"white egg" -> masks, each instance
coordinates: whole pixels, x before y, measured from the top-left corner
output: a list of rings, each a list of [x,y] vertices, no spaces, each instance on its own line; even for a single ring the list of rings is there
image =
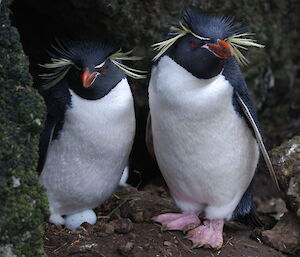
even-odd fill
[[[81,212],[70,215],[65,218],[65,225],[68,229],[73,230],[74,230],[79,227],[82,223],[86,222],[92,225],[94,225],[96,222],[97,218],[95,213],[93,210],[89,209],[90,210],[85,210]]]

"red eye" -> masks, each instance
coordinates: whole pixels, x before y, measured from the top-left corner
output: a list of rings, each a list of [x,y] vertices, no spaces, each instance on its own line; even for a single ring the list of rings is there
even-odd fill
[[[102,69],[101,72],[103,74],[107,72],[107,69]]]
[[[194,48],[198,46],[198,44],[193,41],[192,41],[189,43],[190,47]]]

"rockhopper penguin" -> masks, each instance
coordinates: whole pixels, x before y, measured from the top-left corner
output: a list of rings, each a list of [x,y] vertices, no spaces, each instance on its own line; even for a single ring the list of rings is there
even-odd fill
[[[120,60],[135,60],[139,58],[128,56],[130,52],[122,53],[115,44],[92,42],[71,42],[54,46],[55,54],[52,54],[52,62],[42,66],[52,71],[41,75],[45,82],[39,89],[45,100],[47,108],[47,117],[44,129],[40,137],[38,170],[40,174],[40,182],[46,189],[51,213],[50,222],[59,225],[64,225],[73,230],[85,222],[93,224],[96,222],[96,216],[92,209],[99,205],[110,196],[116,187],[127,164],[135,133],[135,114],[132,94],[126,78],[126,74],[136,78],[143,78],[144,75],[136,73],[140,71],[127,67]]]
[[[182,210],[182,214],[167,213],[155,217],[154,221],[162,224],[164,229],[188,231],[187,237],[192,241],[194,247],[206,246],[214,248],[221,248],[223,241],[222,233],[224,221],[240,216],[246,216],[250,222],[258,223],[255,217],[252,199],[252,181],[259,158],[260,147],[269,167],[271,166],[258,129],[258,122],[248,92],[247,86],[242,75],[237,62],[245,63],[246,59],[238,49],[250,46],[263,47],[251,39],[244,37],[249,34],[238,31],[232,23],[232,19],[207,15],[193,9],[189,9],[184,12],[182,21],[175,26],[171,27],[167,39],[153,45],[159,52],[154,58],[155,62],[152,71],[149,88],[149,96],[150,114],[148,126],[152,133],[154,150],[156,159],[176,205]],[[202,225],[198,216],[202,212],[206,218]]]

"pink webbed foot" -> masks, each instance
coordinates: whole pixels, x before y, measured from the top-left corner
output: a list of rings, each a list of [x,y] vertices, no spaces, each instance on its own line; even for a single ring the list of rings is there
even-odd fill
[[[222,230],[223,231],[224,220],[220,219],[216,219],[214,220],[208,220],[204,221],[203,225],[201,225],[189,231],[186,238],[187,238],[192,241],[193,245],[193,248],[202,247],[202,246],[207,247],[218,249],[222,248],[223,240]]]
[[[187,213],[178,214],[174,213],[168,213],[159,215],[153,218],[153,221],[157,222],[162,224],[162,229],[165,230],[180,230],[184,232],[185,232],[191,229],[195,228],[200,225],[200,221],[198,217],[195,213],[191,212],[187,212]]]

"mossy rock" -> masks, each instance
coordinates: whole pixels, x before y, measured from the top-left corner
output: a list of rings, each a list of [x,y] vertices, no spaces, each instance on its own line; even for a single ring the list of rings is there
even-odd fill
[[[28,61],[26,56],[24,55],[17,30],[11,26],[9,18],[9,12],[7,5],[10,1],[3,1],[1,4],[0,17],[0,111],[0,136],[1,140],[0,145],[0,244],[0,256],[20,256],[37,257],[43,255],[42,243],[43,223],[48,214],[48,209],[47,200],[43,190],[39,184],[36,169],[38,144],[38,140],[45,109],[41,98],[32,87],[32,80],[28,70]]]
[[[271,155],[272,162],[281,188],[284,193],[286,197],[287,205],[288,208],[296,213],[300,217],[300,163],[300,136],[296,136],[277,147],[272,150]]]

